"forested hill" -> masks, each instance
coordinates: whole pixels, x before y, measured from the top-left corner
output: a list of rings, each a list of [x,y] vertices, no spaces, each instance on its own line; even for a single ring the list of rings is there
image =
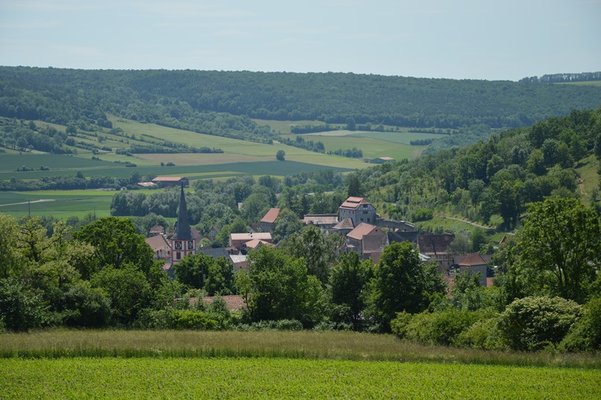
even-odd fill
[[[385,165],[357,172],[365,194],[389,216],[417,221],[431,219],[433,215],[459,216],[473,221],[495,225],[502,224],[506,230],[514,228],[528,203],[540,201],[549,196],[578,197],[585,203],[593,203],[601,212],[601,163],[601,108],[594,111],[574,111],[567,117],[541,121],[528,128],[519,128],[493,135],[489,139],[461,149],[453,149],[422,157],[414,161]]]
[[[212,133],[270,137],[269,133],[257,126],[250,118],[289,120],[315,119],[335,123],[368,123],[415,127],[433,127],[450,128],[480,124],[495,128],[525,126],[550,116],[565,115],[575,109],[588,109],[601,106],[601,88],[526,82],[432,79],[338,73],[284,73],[152,70],[148,71],[101,70],[76,70],[49,68],[0,67],[0,116],[44,120],[65,124],[82,120],[89,123],[108,124],[105,114],[110,113],[128,118]]]

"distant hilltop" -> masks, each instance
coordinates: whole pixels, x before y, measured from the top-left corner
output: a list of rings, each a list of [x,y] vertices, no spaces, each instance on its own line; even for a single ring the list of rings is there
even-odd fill
[[[601,71],[596,72],[568,73],[546,74],[540,77],[526,77],[520,80],[520,82],[533,82],[550,83],[573,82],[597,81],[601,81]]]

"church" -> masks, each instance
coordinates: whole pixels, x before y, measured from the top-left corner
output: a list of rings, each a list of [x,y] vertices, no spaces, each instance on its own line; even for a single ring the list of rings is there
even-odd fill
[[[158,229],[151,229],[151,234],[154,233],[154,235],[145,239],[146,243],[151,247],[155,255],[155,258],[164,260],[163,269],[170,274],[172,266],[187,255],[196,253],[200,235],[198,231],[190,226],[189,221],[184,189],[184,184],[182,183],[180,189],[180,194],[176,225],[173,233],[169,234],[165,234]]]

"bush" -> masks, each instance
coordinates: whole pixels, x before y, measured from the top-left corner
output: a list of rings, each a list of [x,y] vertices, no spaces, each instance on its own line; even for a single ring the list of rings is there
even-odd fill
[[[551,345],[561,342],[572,326],[578,319],[581,313],[581,306],[573,301],[558,297],[529,297],[518,299],[511,303],[501,315],[498,326],[502,337],[513,350],[539,350]]]
[[[173,316],[172,325],[173,329],[188,329],[209,330],[213,330],[217,329],[219,325],[217,320],[210,314],[202,311],[190,310],[174,310],[172,316]]]
[[[412,319],[412,314],[405,312],[399,312],[396,316],[391,322],[391,330],[393,334],[400,338],[405,338],[407,333],[407,329]]]
[[[6,329],[14,331],[27,331],[33,328],[37,328],[49,324],[52,319],[48,310],[48,306],[39,294],[35,293],[32,289],[25,286],[15,278],[0,279],[0,316]]]
[[[313,331],[348,331],[352,330],[353,326],[352,324],[342,322],[322,321],[313,327]]]
[[[501,337],[497,326],[499,319],[497,316],[492,318],[484,319],[476,322],[458,335],[455,344],[462,347],[466,347],[489,350],[502,350],[506,347]]]
[[[134,324],[134,327],[140,329],[168,329],[173,328],[173,310],[169,309],[158,310],[144,309],[139,314],[138,318]]]
[[[594,298],[587,303],[583,308],[583,312],[582,316],[572,327],[568,334],[560,344],[561,350],[574,351],[582,351],[601,350],[601,298]]]
[[[455,344],[458,336],[477,321],[483,317],[481,312],[474,312],[459,310],[448,310],[438,312],[415,314],[405,328],[405,334],[408,339],[417,341],[425,344],[448,345]]]

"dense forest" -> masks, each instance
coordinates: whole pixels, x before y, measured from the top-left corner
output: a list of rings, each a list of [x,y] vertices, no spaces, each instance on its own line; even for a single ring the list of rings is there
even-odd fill
[[[432,215],[434,211],[443,211],[461,215],[470,220],[489,224],[494,215],[498,217],[505,230],[515,228],[528,203],[540,201],[549,196],[580,197],[586,202],[591,202],[601,207],[600,182],[587,182],[588,192],[578,171],[584,168],[593,176],[597,175],[598,161],[601,156],[601,108],[594,111],[575,111],[565,118],[553,118],[539,122],[530,127],[509,130],[464,148],[446,150],[422,157],[414,161],[381,166],[357,172],[358,179],[363,185],[363,191],[374,201],[381,204],[389,215],[396,218],[414,220],[423,214]]]
[[[259,126],[249,118],[292,120],[312,119],[330,123],[358,124],[366,123],[402,126],[452,128],[482,124],[492,128],[525,126],[550,116],[568,114],[571,110],[597,107],[601,102],[601,89],[597,87],[580,87],[523,82],[433,79],[335,73],[283,73],[155,70],[143,71],[75,70],[50,68],[0,67],[0,116],[32,120],[42,120],[63,124],[95,124],[108,127],[107,113],[131,119],[215,134],[258,140],[269,140],[274,137],[269,128]]]

